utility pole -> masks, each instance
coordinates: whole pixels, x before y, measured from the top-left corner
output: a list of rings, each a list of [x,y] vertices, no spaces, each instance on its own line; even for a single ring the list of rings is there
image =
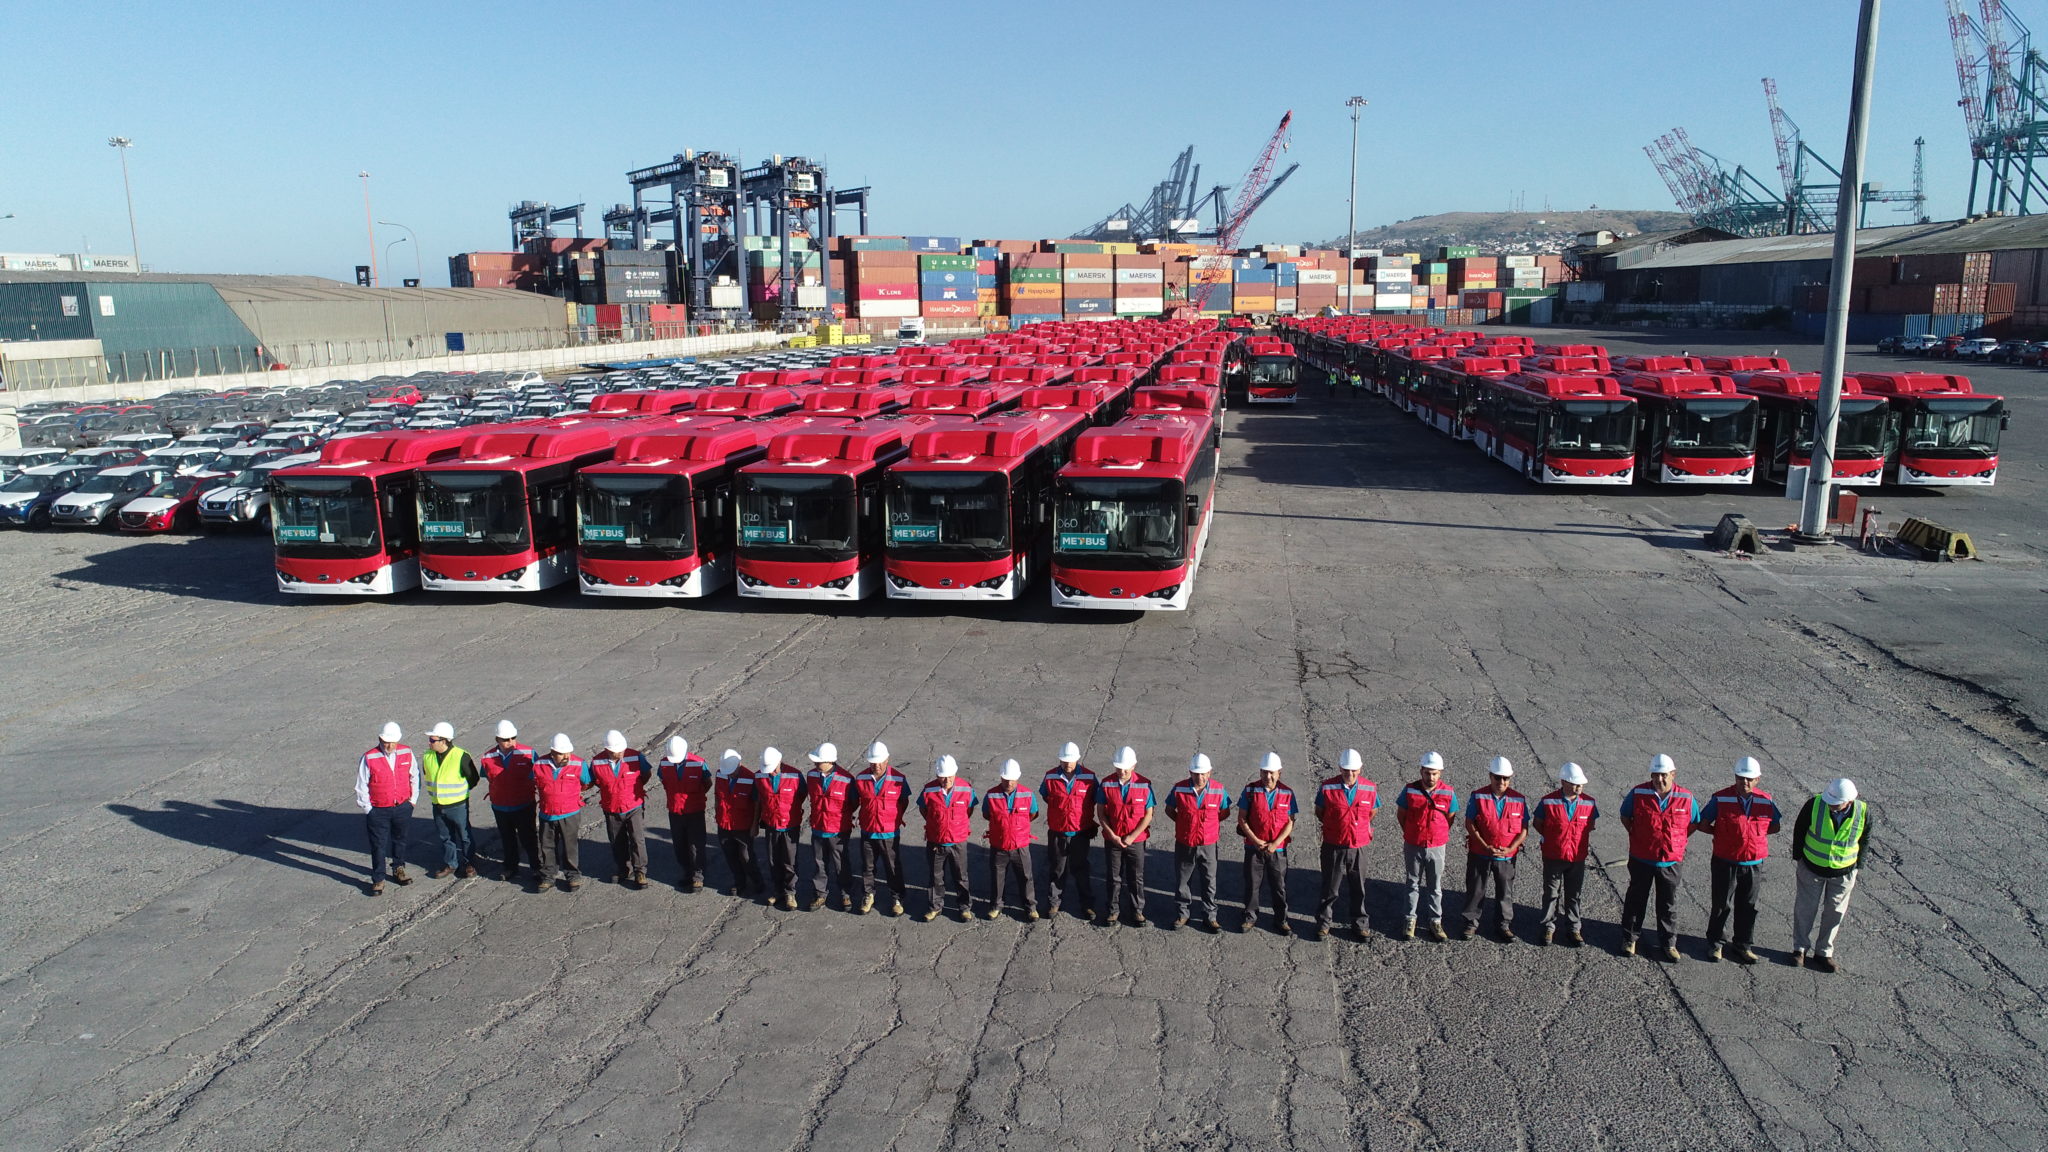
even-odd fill
[[[1826,543],[1829,539],[1827,529],[1843,383],[1847,328],[1857,223],[1862,201],[1864,155],[1879,16],[1879,0],[1861,0],[1848,124],[1837,202],[1822,377],[1816,433],[1795,540],[1807,543]]]
[[[371,208],[369,185],[370,174],[364,170],[359,172],[359,177],[362,181],[366,226],[369,242],[369,252],[371,263],[371,285],[376,286],[378,282],[377,257],[377,250],[374,231],[374,220]]]
[[[113,136],[106,143],[115,148],[120,156],[128,218],[131,232],[131,254],[135,265],[134,273],[139,276],[142,268],[139,252],[139,243],[132,197],[132,187],[126,162],[126,151],[133,143],[131,139],[123,136]]]
[[[1361,109],[1369,104],[1363,97],[1353,96],[1346,100],[1352,124],[1350,174],[1350,190],[1348,200],[1348,224],[1343,246],[1345,285],[1345,312],[1348,316],[1354,312],[1354,287],[1355,271],[1352,254],[1355,245],[1358,130]]]

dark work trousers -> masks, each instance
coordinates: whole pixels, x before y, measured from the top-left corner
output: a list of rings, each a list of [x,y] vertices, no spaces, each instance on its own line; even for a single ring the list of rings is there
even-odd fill
[[[862,851],[861,894],[864,899],[872,899],[877,891],[877,873],[883,873],[896,903],[900,904],[906,888],[900,857],[900,839],[895,836],[880,838],[870,836],[864,838]]]
[[[1561,927],[1573,934],[1582,932],[1580,901],[1586,867],[1585,860],[1573,861],[1547,860],[1543,862],[1542,926],[1546,931]]]
[[[1632,941],[1641,930],[1652,888],[1655,888],[1655,906],[1657,925],[1665,947],[1676,945],[1675,902],[1680,885],[1682,862],[1660,867],[1651,863],[1631,858],[1628,863],[1629,883],[1624,895],[1623,918],[1624,937]]]
[[[1712,943],[1724,943],[1731,909],[1733,913],[1733,942],[1738,948],[1751,946],[1763,878],[1760,864],[1742,864],[1715,858],[1710,861],[1710,914],[1706,938]]]
[[[647,869],[645,837],[646,808],[644,804],[622,814],[604,813],[604,822],[615,865],[614,879],[623,883],[628,879],[644,877]]]
[[[1145,889],[1144,868],[1145,842],[1140,841],[1124,846],[1106,841],[1104,854],[1105,868],[1106,903],[1101,911],[1106,918],[1114,919],[1123,914],[1127,898],[1129,910],[1139,917],[1143,918]]]
[[[812,852],[809,859],[810,865],[805,871],[802,883],[812,894],[829,897],[835,894],[843,899],[849,898],[853,888],[853,861],[849,834],[822,834],[814,831],[812,837]]]
[[[1202,845],[1185,845],[1176,843],[1174,851],[1176,866],[1176,918],[1187,918],[1195,910],[1198,919],[1215,919],[1217,915],[1217,845],[1213,843]]]
[[[926,844],[929,907],[933,913],[944,912],[948,887],[947,878],[950,873],[950,887],[957,897],[959,910],[964,916],[971,911],[971,899],[966,867],[966,845],[962,843],[949,844]]]
[[[572,879],[580,877],[579,864],[579,843],[581,816],[580,811],[558,819],[544,819],[540,821],[540,874],[543,882],[554,882],[559,871]]]
[[[1316,924],[1319,928],[1327,930],[1331,925],[1341,896],[1349,914],[1348,919],[1356,927],[1362,930],[1367,927],[1364,882],[1364,847],[1348,848],[1325,843],[1320,848],[1322,886]]]
[[[1015,849],[991,849],[989,853],[992,883],[991,910],[1000,911],[1004,905],[1006,877],[1012,875],[1016,876],[1019,905],[1027,912],[1035,910],[1034,882],[1032,872],[1031,850],[1029,844]]]
[[[468,800],[464,800],[453,804],[431,806],[443,853],[443,867],[452,870],[470,866],[474,854],[470,825]]]
[[[505,872],[508,879],[520,869],[522,858],[527,868],[538,874],[539,869],[537,818],[537,806],[528,805],[516,808],[492,808],[500,843]]]
[[[402,871],[404,867],[404,853],[412,808],[410,801],[369,809],[365,818],[370,856],[370,880],[373,885],[386,880],[387,870]]]
[[[1089,858],[1092,833],[1081,832],[1073,834],[1049,833],[1047,838],[1049,909],[1058,910],[1062,907],[1064,893],[1070,878],[1075,882],[1084,911],[1092,911],[1095,905]]]
[[[798,873],[798,846],[801,834],[801,826],[785,829],[764,829],[767,851],[767,861],[773,897],[778,900],[785,896],[793,896]]]
[[[755,839],[751,831],[721,829],[718,833],[719,843],[733,881],[733,893],[738,896],[758,895],[764,885],[756,858]]]
[[[1261,850],[1246,844],[1243,863],[1245,898],[1245,914],[1247,926],[1257,920],[1263,893],[1270,900],[1274,914],[1279,921],[1285,922],[1288,915],[1286,883],[1287,861],[1285,849]]]
[[[706,822],[704,812],[670,813],[670,822],[672,843],[678,866],[678,883],[688,886],[702,884],[706,859]]]
[[[1474,929],[1479,928],[1490,905],[1496,914],[1496,930],[1511,930],[1514,909],[1511,891],[1516,869],[1515,858],[1501,859],[1482,853],[1468,853],[1466,865],[1465,896],[1462,917],[1466,925]]]

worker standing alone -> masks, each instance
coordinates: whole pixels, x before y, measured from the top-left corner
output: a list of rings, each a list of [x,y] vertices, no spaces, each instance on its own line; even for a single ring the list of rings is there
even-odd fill
[[[1734,767],[1735,783],[1711,795],[1700,814],[1697,829],[1711,833],[1710,883],[1711,889],[1707,960],[1719,961],[1723,955],[1731,913],[1733,921],[1733,960],[1747,965],[1757,960],[1753,947],[1754,926],[1758,914],[1763,862],[1770,852],[1767,837],[1780,831],[1781,813],[1770,795],[1760,789],[1761,765],[1755,758],[1745,756]]]
[[[1679,961],[1675,911],[1687,841],[1697,817],[1697,804],[1689,791],[1675,784],[1675,764],[1670,756],[1659,753],[1651,762],[1648,781],[1631,789],[1621,804],[1620,817],[1629,834],[1629,880],[1623,903],[1623,956],[1635,955],[1649,899],[1654,888],[1657,923],[1662,945],[1659,955],[1668,962]]]
[[[1867,849],[1872,820],[1866,801],[1860,800],[1856,784],[1848,778],[1836,779],[1803,806],[1795,824],[1794,840],[1799,849],[1795,876],[1794,966],[1804,963],[1822,972],[1836,973],[1835,943]]]
[[[1038,791],[1046,806],[1047,820],[1048,894],[1047,909],[1050,916],[1057,917],[1062,911],[1067,883],[1071,877],[1079,891],[1083,919],[1094,919],[1095,905],[1090,868],[1090,845],[1098,829],[1095,815],[1097,779],[1094,773],[1080,762],[1080,746],[1069,741],[1060,748],[1056,766],[1044,775]]]
[[[446,722],[439,722],[428,733],[429,749],[421,759],[422,781],[426,789],[443,853],[442,867],[429,873],[430,878],[439,879],[458,874],[463,878],[475,877],[469,807],[470,790],[482,780],[477,763],[469,753],[454,744],[454,729]]]
[[[797,854],[803,825],[804,781],[802,774],[785,764],[778,748],[768,747],[763,750],[760,767],[755,780],[760,824],[764,837],[771,888],[771,903],[785,911],[796,911]]]
[[[408,825],[419,790],[419,763],[412,749],[400,743],[403,732],[395,722],[383,724],[377,743],[360,757],[354,796],[364,814],[371,861],[368,895],[382,895],[388,864],[390,880],[402,886],[411,882],[403,861]]]
[[[1268,751],[1262,759],[1258,777],[1242,791],[1237,807],[1238,817],[1237,830],[1244,843],[1245,912],[1239,931],[1250,931],[1257,923],[1262,896],[1269,896],[1275,919],[1275,932],[1288,935],[1287,851],[1294,829],[1298,801],[1292,789],[1281,783],[1282,761],[1277,753]]]
[[[672,844],[678,865],[677,887],[682,891],[694,892],[702,890],[706,850],[705,813],[711,782],[706,764],[702,758],[691,753],[687,740],[676,735],[668,740],[665,757],[656,765],[657,775],[663,786],[670,823]]]
[[[929,903],[921,919],[928,922],[943,912],[949,888],[957,896],[959,916],[965,921],[972,913],[966,854],[976,797],[972,786],[957,779],[959,765],[952,755],[940,755],[934,764],[933,777],[921,790],[918,802],[924,819]]]
[[[1197,753],[1191,758],[1188,778],[1175,786],[1169,796],[1169,813],[1175,828],[1176,902],[1173,929],[1187,925],[1191,911],[1199,913],[1209,931],[1220,931],[1217,901],[1218,844],[1222,819],[1231,810],[1231,797],[1226,789],[1212,781],[1213,764],[1205,754]]]
[[[715,818],[721,850],[732,878],[732,894],[737,897],[753,897],[761,892],[763,883],[756,856],[755,839],[760,817],[755,773],[743,763],[740,753],[730,748],[722,753],[717,777],[714,782]]]
[[[1128,901],[1135,926],[1144,926],[1144,853],[1154,815],[1155,801],[1150,780],[1136,772],[1137,759],[1133,748],[1124,745],[1115,756],[1112,775],[1101,781],[1097,791],[1097,822],[1104,835],[1106,899],[1102,923],[1106,925],[1117,923]]]
[[[1515,772],[1509,758],[1497,755],[1490,764],[1488,785],[1471,793],[1466,802],[1467,853],[1465,898],[1462,913],[1461,939],[1470,939],[1480,930],[1482,918],[1491,905],[1499,940],[1507,943],[1515,939],[1512,927],[1514,909],[1512,895],[1516,859],[1528,836],[1527,799],[1508,784]]]
[[[590,760],[590,772],[596,787],[615,866],[614,881],[640,891],[646,887],[645,803],[648,786],[655,773],[642,753],[630,747],[620,730],[607,732],[602,751]]]
[[[857,911],[862,915],[873,909],[878,873],[885,874],[892,896],[891,915],[902,915],[906,887],[900,854],[902,819],[912,800],[907,778],[890,763],[890,751],[885,743],[874,741],[866,752],[867,766],[856,779],[859,825],[862,837],[861,898]]]
[[[1006,879],[1016,879],[1018,897],[1027,921],[1039,920],[1031,865],[1032,824],[1038,814],[1038,798],[1031,792],[1018,786],[1023,772],[1016,759],[1006,759],[999,771],[1000,783],[983,796],[981,808],[987,823],[987,837],[990,849],[991,898],[984,914],[986,919],[995,919],[1001,914],[1005,901]]]
[[[1351,922],[1361,940],[1370,935],[1365,899],[1364,853],[1373,836],[1372,821],[1378,806],[1376,783],[1362,777],[1363,757],[1357,750],[1345,748],[1340,755],[1337,775],[1320,783],[1314,803],[1321,830],[1321,866],[1322,886],[1315,932],[1316,939],[1323,939],[1330,929],[1340,896],[1347,896]]]
[[[533,748],[517,741],[518,729],[510,720],[501,720],[497,727],[495,744],[478,765],[488,781],[488,794],[504,860],[501,880],[517,881],[522,858],[531,878],[540,874]]]
[[[1421,757],[1421,777],[1405,786],[1396,801],[1397,817],[1403,832],[1403,857],[1407,894],[1407,912],[1402,939],[1414,939],[1419,919],[1432,940],[1442,941],[1447,938],[1442,926],[1442,873],[1449,834],[1460,810],[1456,791],[1442,781],[1444,763],[1440,754],[1432,751]]]

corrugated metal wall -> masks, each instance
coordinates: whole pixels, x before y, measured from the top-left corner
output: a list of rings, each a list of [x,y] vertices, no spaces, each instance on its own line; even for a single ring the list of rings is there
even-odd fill
[[[415,344],[438,350],[447,332],[478,333],[540,330],[565,331],[568,324],[561,299],[507,290],[429,289],[415,291],[335,289],[285,298],[263,298],[226,287],[220,291],[236,315],[267,346],[328,341],[379,341],[401,346]]]
[[[113,281],[71,282],[0,282],[0,336],[12,339],[99,339],[104,349],[108,375],[117,380],[159,378],[211,371],[240,370],[257,364],[256,341],[211,285],[200,283],[131,282]]]
[[[84,285],[75,283],[36,282],[0,282],[0,340],[56,340],[89,339],[94,335],[85,304]]]

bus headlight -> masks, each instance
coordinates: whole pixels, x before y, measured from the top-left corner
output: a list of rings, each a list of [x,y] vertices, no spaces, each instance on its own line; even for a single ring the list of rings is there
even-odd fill
[[[1172,599],[1182,587],[1179,583],[1144,594],[1146,598],[1164,599]]]
[[[580,578],[585,585],[593,585],[608,584],[609,582],[594,574],[586,570],[579,572]]]
[[[857,574],[851,574],[831,580],[822,582],[819,586],[836,590],[845,590],[855,579]]]
[[[1077,598],[1085,594],[1080,589],[1055,581],[1055,586],[1061,595],[1070,598]]]
[[[422,567],[422,574],[426,579],[438,581],[444,581],[449,578],[436,571]]]
[[[1001,587],[1011,578],[1009,572],[976,583],[972,586],[979,589],[993,589]]]
[[[358,584],[369,585],[374,583],[378,575],[376,571],[372,571],[348,578],[348,582]]]
[[[292,574],[280,568],[277,571],[278,578],[282,583],[291,584],[301,583],[302,581]]]
[[[668,578],[658,582],[660,586],[679,588],[686,586],[694,573],[688,573]]]
[[[744,585],[750,587],[758,587],[765,586],[766,582],[748,573],[741,571],[738,575],[739,581]]]

